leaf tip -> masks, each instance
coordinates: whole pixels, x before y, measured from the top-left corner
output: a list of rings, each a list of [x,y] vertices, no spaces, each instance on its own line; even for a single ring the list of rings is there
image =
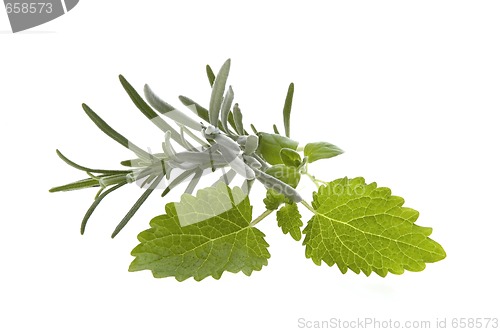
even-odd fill
[[[447,253],[446,252],[444,249],[438,242],[434,241],[436,243],[436,247],[435,260],[432,262],[437,262],[442,260],[446,258],[447,257]]]
[[[123,83],[127,81],[123,75],[121,74],[120,73],[118,77],[121,83]]]
[[[90,117],[93,112],[92,110],[87,104],[83,103],[82,102],[82,107],[86,114]]]

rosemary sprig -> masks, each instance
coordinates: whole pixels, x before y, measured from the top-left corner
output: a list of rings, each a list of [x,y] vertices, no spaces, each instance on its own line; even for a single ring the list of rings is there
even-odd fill
[[[185,189],[185,193],[193,193],[205,171],[223,170],[223,175],[216,183],[222,182],[229,184],[237,173],[243,177],[248,189],[256,178],[268,188],[277,188],[279,193],[285,193],[295,202],[300,196],[289,184],[264,172],[271,167],[259,147],[261,140],[263,145],[278,144],[278,153],[280,141],[266,142],[266,138],[251,125],[253,133],[260,136],[249,135],[243,124],[243,116],[238,104],[234,102],[234,91],[230,85],[226,91],[226,86],[231,63],[229,58],[221,67],[216,76],[207,64],[206,71],[212,91],[208,109],[184,96],[179,97],[181,103],[188,107],[200,120],[195,120],[158,97],[146,83],[144,87],[145,100],[123,76],[119,75],[120,83],[138,110],[165,133],[165,140],[162,144],[162,152],[158,153],[147,152],[113,129],[86,104],[82,105],[85,112],[94,123],[108,136],[135,154],[139,158],[122,161],[121,165],[128,168],[124,170],[108,170],[87,168],[73,162],[57,151],[58,156],[69,165],[79,170],[86,172],[89,178],[49,189],[53,192],[75,190],[94,187],[100,188],[95,199],[82,220],[81,231],[83,235],[90,216],[107,195],[129,183],[136,183],[146,188],[144,192],[116,227],[112,234],[113,238],[121,231],[165,177],[170,182],[161,195],[165,196],[174,188],[191,178]],[[284,112],[285,122],[285,131],[289,134],[289,118],[293,88],[291,84],[292,89],[287,96]],[[182,147],[184,151],[176,152],[170,140]],[[173,168],[183,170],[175,177],[170,179]],[[172,120],[177,129],[166,121]],[[275,133],[279,132],[274,125]]]

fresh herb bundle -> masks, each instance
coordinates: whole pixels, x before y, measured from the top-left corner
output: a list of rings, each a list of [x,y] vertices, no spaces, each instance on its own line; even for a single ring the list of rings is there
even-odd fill
[[[127,184],[138,183],[145,191],[117,225],[111,237],[118,234],[152,193],[165,179],[169,182],[161,196],[165,196],[175,187],[187,182],[186,189],[179,202],[166,203],[166,213],[151,219],[150,228],[137,235],[140,242],[131,253],[135,258],[129,267],[129,271],[150,270],[156,278],[174,276],[179,282],[192,277],[198,281],[210,276],[218,280],[224,271],[244,273],[248,275],[266,265],[270,256],[264,234],[255,226],[275,211],[278,226],[298,242],[304,236],[305,255],[318,265],[324,262],[330,266],[336,264],[343,274],[348,270],[369,275],[373,272],[383,277],[388,273],[401,274],[406,270],[419,272],[425,268],[425,263],[435,262],[445,258],[445,251],[438,243],[429,238],[432,229],[414,224],[420,214],[415,210],[403,206],[404,201],[401,197],[393,196],[388,188],[378,187],[376,183],[367,184],[363,178],[343,178],[328,182],[320,181],[308,172],[308,165],[319,160],[335,157],[344,151],[328,142],[315,142],[301,146],[290,137],[290,116],[295,85],[290,84],[283,109],[284,135],[280,134],[275,124],[273,133],[260,132],[252,124],[250,132],[244,128],[240,107],[234,100],[234,93],[231,85],[226,89],[231,60],[226,60],[216,76],[208,64],[206,68],[212,91],[208,109],[181,95],[180,100],[198,119],[178,110],[158,97],[147,84],[144,88],[145,101],[122,75],[119,80],[137,108],[163,132],[165,137],[160,153],[152,153],[140,148],[111,127],[84,103],[83,109],[93,122],[107,135],[134,153],[136,158],[120,162],[127,168],[122,170],[93,169],[79,165],[57,151],[58,156],[69,165],[87,173],[88,177],[76,182],[53,188],[51,192],[65,191],[95,187],[100,189],[80,224],[82,235],[92,213],[107,195]],[[263,185],[268,190],[264,199],[266,210],[253,220],[249,195],[255,181]],[[318,188],[310,205],[295,189],[303,176],[310,179]],[[193,193],[202,177],[220,171],[220,177],[213,185]],[[299,208],[299,204],[311,211],[313,215],[304,228]],[[231,188],[230,184],[239,177],[243,184]]]

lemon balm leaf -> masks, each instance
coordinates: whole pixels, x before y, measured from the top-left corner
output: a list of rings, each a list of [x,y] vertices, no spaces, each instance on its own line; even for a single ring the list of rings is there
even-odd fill
[[[343,153],[344,151],[336,146],[330,143],[326,142],[317,142],[313,143],[308,143],[304,148],[304,155],[308,158],[308,162],[312,163],[313,162],[322,159],[326,159],[334,157]]]
[[[289,234],[295,241],[300,241],[302,235],[301,230],[303,223],[301,219],[301,216],[296,203],[289,204],[287,203],[277,211],[276,217],[277,216],[278,225],[282,230],[284,234]]]
[[[283,163],[280,156],[280,151],[284,148],[288,148],[293,150],[297,150],[298,142],[286,137],[279,135],[260,132],[258,135],[259,137],[259,151],[262,155],[266,161],[273,165]]]
[[[415,224],[419,214],[416,210],[403,206],[404,202],[403,198],[391,195],[390,188],[377,187],[376,183],[366,184],[362,177],[352,179],[344,178],[333,181],[322,187],[314,195],[313,207],[314,215],[304,230],[305,238],[303,243],[306,248],[306,256],[319,266],[323,262],[330,266],[336,264],[343,274],[349,269],[357,273],[363,272],[366,276],[374,272],[381,276],[386,276],[388,272],[401,275],[405,270],[420,271],[424,269],[427,263],[436,262],[445,258],[446,254],[441,245],[429,238],[432,228],[419,226]]]
[[[135,258],[129,267],[130,271],[150,270],[156,278],[174,277],[179,281],[185,280],[191,277],[198,281],[210,276],[218,280],[225,271],[236,273],[241,272],[247,275],[259,270],[266,265],[270,255],[267,249],[268,245],[264,238],[264,234],[256,228],[251,226],[252,209],[248,198],[239,187],[231,189],[222,182],[213,187],[199,190],[196,197],[184,193],[179,203],[167,203],[166,208],[166,214],[153,218],[150,224],[151,228],[137,235],[140,243],[131,253]],[[198,222],[181,226],[183,222],[197,220]]]
[[[263,200],[264,203],[267,210],[277,210],[281,205],[287,201],[287,199],[284,194],[279,193],[272,189],[268,189],[266,193],[266,197]]]
[[[302,161],[302,158],[299,153],[294,150],[288,148],[284,148],[280,150],[280,156],[282,160],[282,161],[285,165],[290,166],[297,168],[301,165]]]

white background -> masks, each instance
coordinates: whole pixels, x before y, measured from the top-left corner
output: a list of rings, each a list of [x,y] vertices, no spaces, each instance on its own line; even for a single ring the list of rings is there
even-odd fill
[[[0,9],[0,135],[2,187],[0,234],[0,330],[5,331],[226,331],[298,331],[298,319],[319,320],[373,317],[382,320],[434,320],[458,317],[499,317],[498,255],[499,249],[499,183],[500,39],[500,4],[496,1],[299,1],[273,2],[256,1],[243,5],[233,1],[182,1],[182,5],[158,1],[85,1],[61,18],[23,33],[12,34],[4,11]],[[258,225],[266,234],[272,256],[267,267],[249,277],[225,273],[219,282],[209,278],[201,282],[153,278],[149,272],[127,273],[137,233],[148,227],[149,218],[162,213],[165,201],[155,194],[116,239],[110,240],[112,230],[141,191],[132,186],[108,197],[91,218],[85,237],[79,234],[79,224],[96,191],[92,190],[49,195],[48,188],[82,178],[83,174],[67,166],[54,154],[57,147],[73,160],[92,167],[111,168],[132,155],[98,130],[79,107],[85,101],[108,122],[138,144],[159,150],[162,134],[137,111],[120,86],[117,76],[121,73],[139,89],[147,82],[165,99],[178,107],[177,96],[182,93],[207,105],[210,91],[203,69],[208,62],[217,69],[228,56],[232,58],[231,82],[247,123],[254,122],[259,130],[270,130],[274,121],[281,127],[281,111],[288,84],[295,81],[295,97],[292,115],[292,135],[301,142],[327,140],[345,149],[345,155],[313,165],[311,171],[324,180],[360,176],[390,188],[421,214],[417,224],[434,227],[432,238],[441,243],[449,255],[444,261],[428,265],[424,272],[385,277],[343,274],[335,267],[317,266],[304,258],[304,247],[281,233],[272,217]],[[302,194],[307,197],[312,187],[301,185]],[[254,216],[263,208],[257,202]],[[311,215],[302,210],[306,221]]]

